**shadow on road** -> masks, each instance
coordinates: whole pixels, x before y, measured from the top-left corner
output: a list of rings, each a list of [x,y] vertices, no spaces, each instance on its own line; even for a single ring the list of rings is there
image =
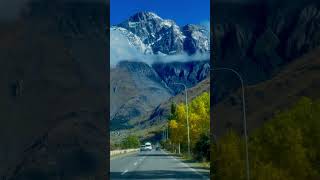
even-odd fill
[[[149,153],[141,153],[137,155],[140,156],[153,156],[158,157],[159,156],[164,157],[168,157],[171,155],[167,154],[163,154]]]
[[[199,180],[204,178],[199,175],[191,171],[181,171],[163,170],[152,170],[148,171],[141,171],[129,172],[121,176],[122,172],[110,172],[110,178],[111,180],[122,179],[148,179],[152,180],[157,179],[190,179]],[[205,176],[205,173],[202,174]]]

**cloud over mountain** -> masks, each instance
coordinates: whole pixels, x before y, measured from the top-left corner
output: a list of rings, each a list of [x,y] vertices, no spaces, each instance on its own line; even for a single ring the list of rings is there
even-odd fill
[[[151,64],[155,62],[187,61],[192,60],[209,60],[209,28],[208,30],[209,23],[205,22],[200,25],[196,25],[190,24],[180,27],[172,20],[163,19],[154,13],[150,12],[139,12],[129,18],[123,22],[111,28],[110,38],[111,52],[111,66],[115,65],[120,61],[126,60],[141,61]]]

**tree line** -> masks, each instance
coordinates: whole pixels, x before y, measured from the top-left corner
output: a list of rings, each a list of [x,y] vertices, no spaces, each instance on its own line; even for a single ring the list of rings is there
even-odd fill
[[[251,175],[251,179],[264,180],[300,180],[304,179],[313,180],[320,180],[320,100],[314,101],[303,96],[293,107],[285,111],[279,112],[270,120],[250,134],[249,141],[249,158]],[[212,146],[211,156],[213,168],[212,175],[214,179],[227,180],[236,179],[240,180],[245,179],[245,158],[243,138],[230,129],[225,135],[218,140],[216,144]]]

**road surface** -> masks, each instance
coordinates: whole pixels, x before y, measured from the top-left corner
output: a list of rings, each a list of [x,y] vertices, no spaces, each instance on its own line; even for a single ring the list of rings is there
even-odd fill
[[[177,179],[194,180],[208,179],[209,173],[196,171],[195,169],[191,168],[187,165],[179,160],[163,151],[157,151],[153,150],[149,151],[140,152],[116,158],[110,160],[110,176],[111,180],[124,179],[130,179],[159,180],[173,180]]]

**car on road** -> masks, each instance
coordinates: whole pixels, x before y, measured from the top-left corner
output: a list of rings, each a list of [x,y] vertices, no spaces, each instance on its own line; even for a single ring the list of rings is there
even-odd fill
[[[140,147],[140,151],[145,151],[146,150],[145,145],[141,145]]]
[[[145,148],[147,151],[151,151],[152,150],[152,146],[151,143],[147,142],[146,144],[145,142]]]

